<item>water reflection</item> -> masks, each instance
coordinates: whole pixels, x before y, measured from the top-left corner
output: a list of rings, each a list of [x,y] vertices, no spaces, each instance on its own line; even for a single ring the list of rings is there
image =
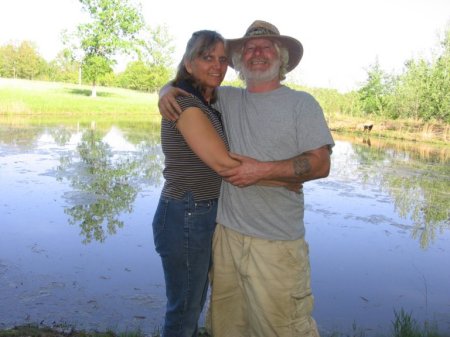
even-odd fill
[[[62,126],[55,128],[50,128],[48,131],[49,135],[50,135],[58,146],[64,146],[69,143],[69,142],[73,135],[73,130],[72,132],[69,128]],[[78,131],[79,127],[79,125],[77,129]]]
[[[94,240],[103,242],[108,235],[116,234],[118,228],[122,228],[124,223],[119,216],[133,211],[133,204],[142,184],[152,184],[157,183],[161,180],[162,158],[157,147],[146,144],[138,144],[139,151],[121,153],[113,152],[110,145],[103,140],[106,135],[100,130],[93,127],[82,131],[81,139],[74,152],[61,156],[60,163],[57,169],[59,180],[67,179],[74,190],[64,196],[72,206],[66,208],[65,212],[69,217],[68,222],[73,225],[79,225],[84,244]],[[69,133],[61,132],[56,135],[66,135]],[[69,137],[58,137],[67,141]],[[113,127],[112,131],[118,133],[117,129]]]
[[[2,124],[0,119],[0,277],[0,328],[16,324],[40,322],[67,322],[88,329],[125,331],[140,329],[149,334],[157,329],[163,319],[165,300],[161,264],[153,246],[151,223],[161,188],[163,159],[159,141],[159,125],[152,123],[120,122],[113,126],[110,122],[92,121],[48,124]],[[315,317],[322,332],[341,331],[351,333],[352,322],[364,328],[368,337],[389,328],[394,308],[412,311],[419,320],[429,319],[450,330],[450,300],[448,290],[450,271],[447,267],[450,258],[449,195],[449,147],[436,147],[404,142],[392,142],[371,138],[346,137],[335,135],[336,141],[330,178],[305,183],[307,239],[310,243],[313,288],[316,300]]]
[[[435,239],[437,234],[450,229],[450,147],[435,147],[425,144],[420,144],[408,142],[391,142],[384,140],[370,140],[370,138],[363,138],[361,142],[356,137],[339,137],[343,140],[352,140],[355,160],[357,160],[360,177],[364,182],[378,183],[393,199],[397,213],[403,218],[413,220],[413,225],[409,229],[413,238],[419,241],[422,248],[426,248]]]
[[[80,226],[82,236],[85,243],[95,240],[101,242],[124,226],[120,214],[133,212],[133,203],[142,184],[159,185],[162,179],[161,175],[163,159],[159,149],[159,126],[152,123],[145,126],[132,123],[119,128],[93,123],[77,123],[75,127],[60,125],[56,127],[41,128],[24,126],[1,127],[0,142],[21,147],[30,147],[45,131],[58,146],[65,147],[75,135],[80,138],[73,152],[63,152],[60,157],[60,164],[57,168],[57,179],[69,181],[73,191],[64,193],[69,206],[65,210],[71,224]],[[377,183],[392,197],[397,212],[402,218],[414,220],[409,229],[413,238],[419,241],[421,247],[425,248],[435,239],[437,234],[450,228],[450,196],[450,151],[449,147],[436,147],[431,145],[400,141],[396,142],[371,138],[365,134],[362,138],[338,135],[342,141],[349,141],[353,144],[350,155],[354,165],[342,165],[338,176],[343,179],[360,179],[364,184]],[[122,144],[115,144],[115,151],[107,141],[112,142],[122,138]],[[117,150],[125,142],[132,144],[132,148]],[[340,158],[333,156],[333,166],[339,165]]]
[[[74,224],[79,224],[85,243],[90,242],[93,238],[98,241],[105,241],[106,233],[115,235],[117,228],[123,227],[123,222],[117,218],[123,212],[129,213],[133,210],[132,206],[137,194],[137,188],[132,182],[139,174],[134,163],[129,160],[112,160],[112,152],[109,145],[101,141],[102,135],[94,130],[86,130],[83,134],[75,156],[66,156],[61,159],[61,164],[58,168],[58,175],[59,179],[67,178],[76,193],[71,193],[70,199],[75,205],[66,209],[65,213],[70,216],[69,223]],[[74,158],[77,154],[79,161]]]

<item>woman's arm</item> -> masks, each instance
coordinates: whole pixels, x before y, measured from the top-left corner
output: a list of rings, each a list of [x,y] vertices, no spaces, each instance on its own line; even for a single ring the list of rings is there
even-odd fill
[[[224,143],[203,111],[195,107],[190,107],[183,112],[178,119],[176,124],[178,129],[192,150],[203,162],[220,175],[225,170],[238,166],[241,163],[236,159],[232,159]]]

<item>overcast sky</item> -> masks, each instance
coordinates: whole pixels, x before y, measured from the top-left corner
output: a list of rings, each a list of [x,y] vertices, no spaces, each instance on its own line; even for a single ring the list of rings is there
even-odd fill
[[[366,79],[367,69],[378,59],[382,69],[390,73],[402,71],[405,60],[421,57],[431,58],[450,23],[450,0],[258,0],[234,0],[222,1],[200,0],[191,1],[173,0],[142,0],[143,13],[147,23],[154,27],[158,24],[166,24],[176,44],[175,65],[179,61],[186,43],[193,31],[204,29],[218,30],[225,38],[237,38],[242,36],[249,25],[256,19],[266,20],[276,25],[282,34],[292,36],[301,41],[304,47],[304,57],[290,78],[302,85],[336,88],[344,92],[356,88]],[[79,0],[0,0],[0,44],[16,41],[30,40],[36,43],[42,56],[49,60],[53,59],[62,47],[60,36],[62,29],[72,30],[84,19]],[[229,74],[235,72],[229,68]]]

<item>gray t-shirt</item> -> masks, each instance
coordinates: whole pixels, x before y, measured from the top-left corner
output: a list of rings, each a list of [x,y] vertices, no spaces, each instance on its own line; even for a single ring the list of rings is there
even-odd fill
[[[231,151],[263,161],[273,161],[291,158],[309,150],[313,150],[325,145],[333,146],[334,142],[319,104],[310,94],[298,91],[283,86],[273,91],[265,93],[251,93],[244,89],[229,87],[220,87],[216,107],[221,112]],[[239,188],[223,181],[220,194],[217,222],[227,227],[246,235],[272,240],[293,240],[304,236],[305,231],[303,222],[304,206],[304,197],[302,192],[299,194],[280,187],[251,186],[246,188]]]

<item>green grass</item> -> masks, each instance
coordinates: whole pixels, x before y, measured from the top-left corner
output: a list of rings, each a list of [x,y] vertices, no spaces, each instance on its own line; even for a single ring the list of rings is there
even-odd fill
[[[91,331],[89,332],[77,330],[67,325],[63,325],[50,328],[50,327],[29,324],[27,325],[18,326],[11,329],[7,329],[0,331],[0,337],[160,337],[160,333],[159,330],[154,331],[151,335],[145,335],[140,331],[122,332],[117,334],[111,331],[101,332]],[[211,337],[201,329],[199,333],[199,337]]]
[[[75,329],[69,325],[63,325],[50,328],[49,327],[34,325],[23,325],[11,329],[7,329],[0,331],[0,337],[92,337],[160,337],[159,329],[155,330],[151,335],[144,335],[140,330],[136,331],[117,333],[111,331],[101,332],[90,332],[80,331]],[[402,309],[398,312],[394,310],[394,319],[392,322],[391,333],[387,334],[378,334],[372,331],[370,336],[385,337],[450,337],[450,334],[439,333],[436,324],[425,321],[422,327],[412,316],[412,314],[407,313]],[[350,333],[346,333],[334,332],[326,334],[321,333],[321,337],[366,337],[365,330],[359,327],[354,322]],[[211,337],[204,329],[200,329],[199,337]]]
[[[424,322],[422,328],[419,324],[411,315],[413,314],[407,313],[402,309],[398,312],[394,310],[395,319],[392,324],[393,324],[393,337],[438,337],[442,336],[437,331],[436,325],[427,321]]]
[[[91,87],[69,84],[34,81],[7,79],[1,78],[0,83],[0,115],[20,115],[25,116],[47,115],[68,116],[119,116],[131,118],[153,115],[159,116],[157,105],[157,93],[147,93],[124,89],[97,87],[97,97],[90,97]]]
[[[427,321],[424,321],[422,325],[413,317],[411,313],[407,313],[402,309],[399,311],[394,310],[394,319],[391,323],[390,333],[388,334],[377,333],[372,331],[370,336],[385,337],[450,337],[450,333],[444,333],[438,332],[438,328],[436,323]],[[327,334],[321,334],[321,337],[365,337],[366,334],[363,328],[358,327],[356,323],[353,323],[351,333],[346,333],[334,332]]]

